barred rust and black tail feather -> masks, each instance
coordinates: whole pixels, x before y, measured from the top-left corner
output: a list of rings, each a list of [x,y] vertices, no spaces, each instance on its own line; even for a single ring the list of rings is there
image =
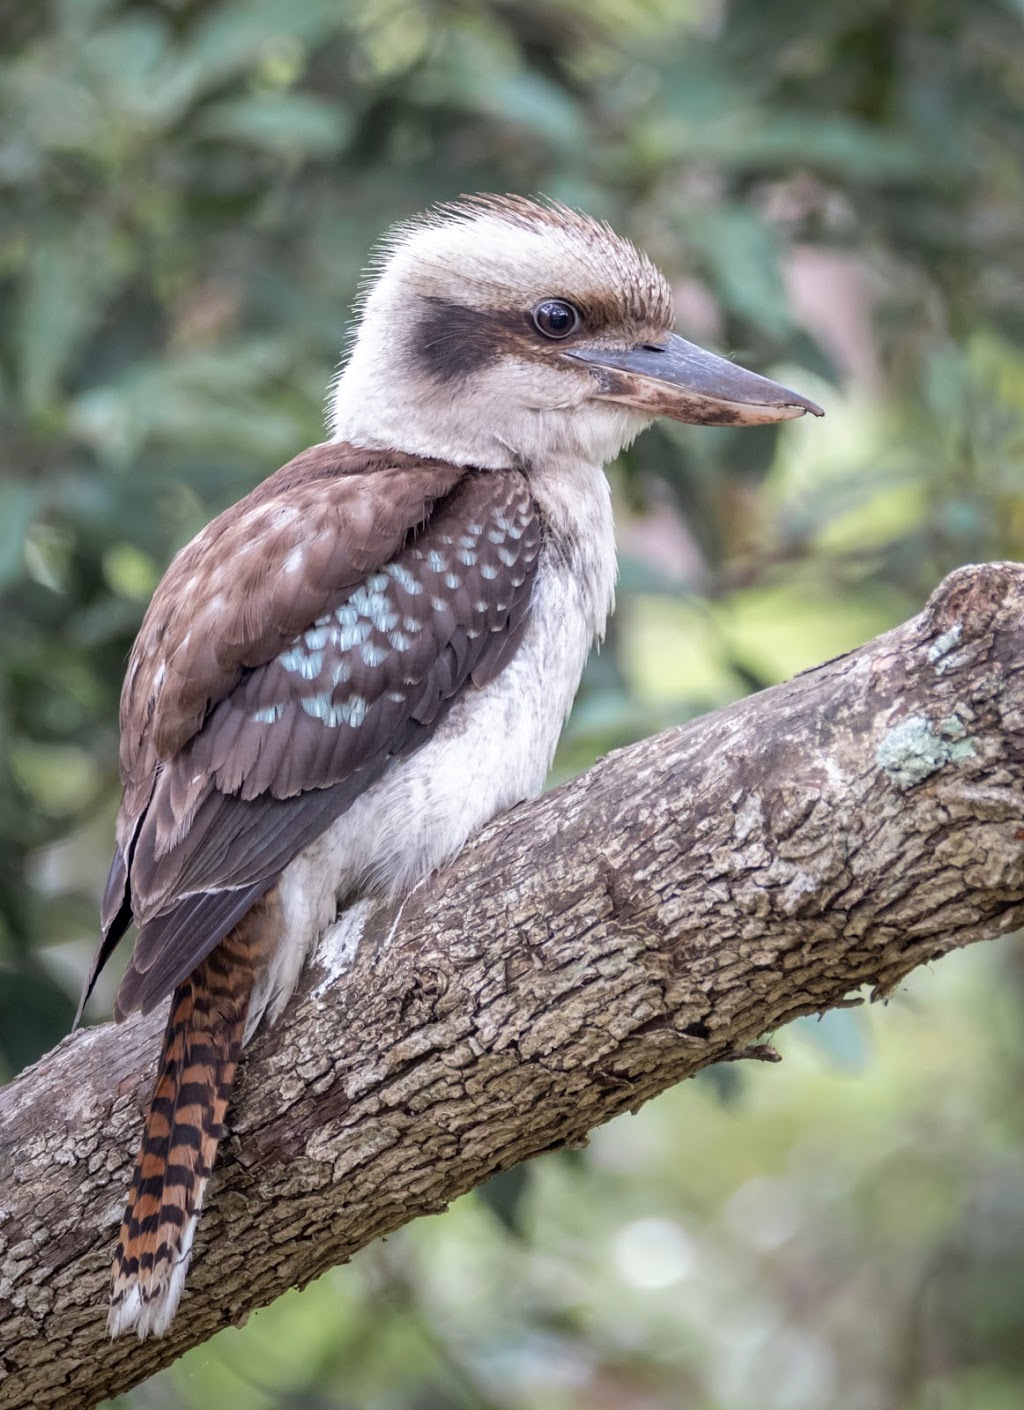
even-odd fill
[[[174,992],[155,1085],[114,1259],[108,1329],[115,1336],[134,1329],[140,1337],[163,1334],[175,1313],[185,1280],[198,1216],[221,1136],[242,1045],[253,987],[276,941],[277,908],[273,892],[258,903]]]

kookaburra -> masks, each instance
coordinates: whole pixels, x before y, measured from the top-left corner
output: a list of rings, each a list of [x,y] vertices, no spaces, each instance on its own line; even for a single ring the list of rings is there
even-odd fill
[[[277,1016],[291,993],[304,960],[344,903],[372,892],[400,894],[446,862],[494,815],[541,790],[592,643],[602,635],[613,600],[616,558],[610,491],[601,468],[660,414],[688,423],[750,425],[821,412],[810,400],[688,343],[674,333],[671,288],[649,259],[603,224],[561,206],[483,195],[441,208],[389,235],[362,304],[355,344],[333,388],[330,440],[301,453],[210,524],[176,556],[155,593],[131,655],[121,701],[121,802],[115,855],[102,905],[103,938],[84,993],[132,920],[139,932],[114,1008],[117,1019],[171,999],[169,1020],[113,1270],[110,1333],[162,1334],[175,1315],[242,1045],[264,1015]]]

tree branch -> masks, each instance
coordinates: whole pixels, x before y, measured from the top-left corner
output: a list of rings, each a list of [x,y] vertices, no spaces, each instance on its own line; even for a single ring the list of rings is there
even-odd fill
[[[587,1131],[717,1060],[775,1055],[757,1039],[798,1015],[834,1008],[865,983],[884,997],[918,964],[1024,923],[1024,566],[1001,564],[958,570],[939,587],[922,615],[855,652],[689,725],[614,754],[574,782],[504,816],[402,907],[371,910],[358,944],[343,921],[329,935],[281,1024],[255,1042],[243,1069],[183,1304],[166,1340],[107,1342],[104,1332],[108,1269],[157,1052],[161,1018],[96,1028],[69,1038],[0,1095],[0,1407],[83,1407],[130,1387],[207,1337],[421,1214],[436,1212],[495,1172],[547,1149],[584,1142]]]

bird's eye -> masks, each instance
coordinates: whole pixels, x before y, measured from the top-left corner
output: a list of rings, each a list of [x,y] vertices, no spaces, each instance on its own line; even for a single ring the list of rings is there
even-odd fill
[[[533,311],[532,318],[536,329],[546,337],[552,339],[563,339],[575,331],[580,322],[580,314],[574,306],[562,300],[548,299],[540,303]]]

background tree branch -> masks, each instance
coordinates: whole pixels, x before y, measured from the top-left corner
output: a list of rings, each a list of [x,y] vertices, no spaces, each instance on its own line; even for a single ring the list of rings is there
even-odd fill
[[[330,934],[281,1025],[255,1042],[244,1065],[183,1305],[167,1339],[143,1344],[105,1340],[107,1272],[157,1050],[161,1017],[89,1030],[65,1041],[0,1095],[0,1407],[82,1407],[127,1389],[219,1329],[351,1256],[359,1248],[533,1154],[584,1141],[589,1130],[711,1063],[738,1057],[775,1057],[760,1038],[794,1017],[844,1004],[862,984],[884,997],[915,967],[952,949],[1008,931],[1024,922],[1024,566],[997,564],[958,570],[945,580],[920,616],[852,653],[691,724],[616,753],[573,782],[499,819],[448,869],[401,906],[370,910],[361,940],[343,923]]]

